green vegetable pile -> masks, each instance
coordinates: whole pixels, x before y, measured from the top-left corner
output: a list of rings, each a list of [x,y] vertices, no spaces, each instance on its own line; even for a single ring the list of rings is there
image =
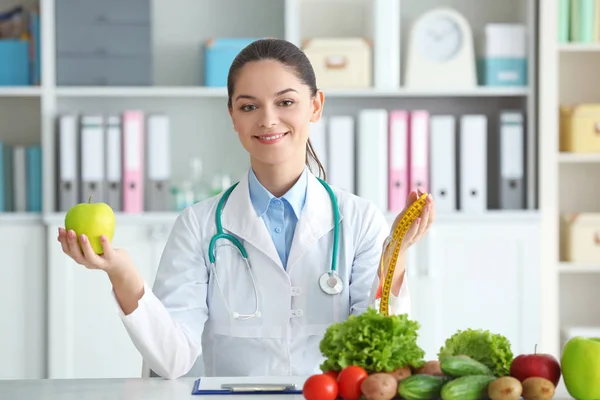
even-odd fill
[[[321,371],[340,371],[344,368],[351,365],[360,366],[370,373],[381,372],[391,372],[404,367],[420,368],[424,363],[424,351],[417,345],[418,331],[420,325],[417,321],[409,320],[407,314],[387,316],[380,314],[373,308],[369,308],[366,312],[357,316],[352,315],[346,320],[329,326],[320,344],[320,351],[327,359],[320,365]]]
[[[440,349],[438,356],[440,362],[451,356],[464,355],[468,356],[480,362],[492,370],[493,374],[498,377],[504,376],[508,376],[513,357],[510,341],[502,335],[493,333],[487,330],[483,330],[467,329],[458,331],[446,340],[444,345]]]

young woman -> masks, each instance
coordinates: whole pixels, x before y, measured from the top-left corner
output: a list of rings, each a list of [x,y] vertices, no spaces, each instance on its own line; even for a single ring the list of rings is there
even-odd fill
[[[291,43],[281,40],[257,40],[240,52],[230,68],[228,82],[228,106],[233,125],[250,159],[250,169],[233,189],[187,208],[177,218],[161,259],[153,288],[149,288],[125,250],[113,248],[104,236],[101,240],[105,253],[101,256],[94,254],[88,238],[60,228],[58,238],[65,253],[78,263],[88,268],[105,270],[110,280],[122,320],[133,342],[150,368],[164,378],[173,379],[185,375],[201,354],[207,376],[308,375],[317,372],[322,359],[319,343],[328,325],[375,306],[375,293],[379,283],[378,269],[384,243],[390,232],[384,216],[374,205],[352,194],[329,186],[308,168],[312,161],[324,179],[324,171],[309,142],[310,123],[318,121],[323,111],[324,95],[317,87],[314,72],[304,53]],[[411,307],[405,274],[407,249],[425,234],[434,217],[433,201],[430,197],[421,217],[413,224],[404,241],[392,286],[390,313],[408,313]],[[407,200],[410,205],[420,193],[412,192]]]

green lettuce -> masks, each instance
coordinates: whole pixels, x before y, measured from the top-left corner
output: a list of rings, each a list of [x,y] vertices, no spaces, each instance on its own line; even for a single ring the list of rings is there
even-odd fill
[[[487,330],[480,330],[469,329],[465,330],[459,330],[445,341],[438,354],[438,359],[440,362],[447,357],[459,355],[465,355],[480,362],[490,368],[497,377],[505,376],[509,375],[510,366],[513,359],[513,354],[511,349],[511,345],[508,339],[502,335],[493,333]]]
[[[421,326],[417,321],[409,320],[407,314],[385,316],[370,307],[367,311],[357,316],[352,315],[345,321],[333,324],[328,327],[320,344],[320,351],[326,359],[320,366],[322,371],[339,371],[350,365],[360,366],[370,373],[379,372],[391,372],[400,368],[410,366],[419,369],[424,363],[423,358],[425,353],[417,344],[418,330]]]

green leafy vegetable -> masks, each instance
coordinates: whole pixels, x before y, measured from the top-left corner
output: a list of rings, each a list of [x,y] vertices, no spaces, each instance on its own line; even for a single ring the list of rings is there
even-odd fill
[[[509,375],[510,365],[513,359],[513,354],[511,349],[511,345],[508,339],[502,335],[493,333],[487,330],[480,330],[468,329],[466,330],[459,330],[445,341],[438,354],[438,358],[440,362],[444,359],[450,356],[461,355],[466,355],[482,363],[490,368],[496,377],[500,377]]]
[[[391,372],[403,367],[411,366],[415,368],[421,367],[424,363],[423,358],[425,353],[417,344],[417,332],[420,327],[420,323],[408,319],[408,314],[387,316],[380,314],[370,307],[366,312],[357,316],[352,315],[345,321],[333,324],[327,329],[320,345],[320,351],[327,358],[320,367],[322,371],[339,371],[348,366],[352,365],[361,366],[369,373],[380,372]]]

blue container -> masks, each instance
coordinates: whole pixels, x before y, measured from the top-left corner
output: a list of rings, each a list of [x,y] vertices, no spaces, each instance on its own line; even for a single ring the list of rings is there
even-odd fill
[[[235,58],[241,50],[251,43],[260,38],[217,38],[207,42],[205,46],[204,85],[210,87],[226,87],[227,83],[227,78],[230,66]]]
[[[7,39],[5,40],[0,40],[0,86],[28,86],[30,83],[29,41]]]
[[[528,83],[527,68],[527,58],[483,58],[478,60],[478,66],[479,84],[485,86],[526,86]]]

